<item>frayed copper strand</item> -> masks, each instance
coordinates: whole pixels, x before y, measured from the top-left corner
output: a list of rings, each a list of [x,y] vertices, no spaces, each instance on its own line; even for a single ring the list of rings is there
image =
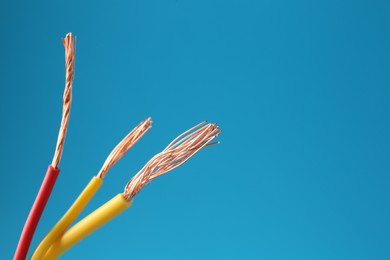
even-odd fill
[[[55,152],[52,163],[52,167],[57,168],[61,159],[68,125],[72,100],[72,87],[74,75],[75,48],[75,38],[69,32],[63,40],[63,43],[65,48],[66,72],[66,80],[64,93],[63,98],[63,107],[61,124],[57,141]]]
[[[136,142],[152,127],[152,121],[150,117],[145,119],[126,136],[112,151],[107,158],[97,176],[103,180],[110,168],[118,162]]]
[[[207,145],[211,145],[210,142],[222,132],[216,124],[207,123],[207,120],[201,123],[185,132],[172,141],[164,150],[153,157],[126,185],[124,191],[125,198],[129,201],[133,199],[142,188],[155,178],[181,165],[201,149]],[[211,144],[213,144],[217,144],[217,142]]]

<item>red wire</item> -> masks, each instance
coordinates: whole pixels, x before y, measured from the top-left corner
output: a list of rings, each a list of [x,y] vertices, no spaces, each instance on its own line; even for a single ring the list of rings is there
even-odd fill
[[[36,197],[27,219],[20,237],[18,245],[14,256],[14,260],[25,260],[28,252],[29,247],[33,237],[34,233],[49,197],[59,174],[60,170],[49,165],[44,179],[42,183],[39,191]]]

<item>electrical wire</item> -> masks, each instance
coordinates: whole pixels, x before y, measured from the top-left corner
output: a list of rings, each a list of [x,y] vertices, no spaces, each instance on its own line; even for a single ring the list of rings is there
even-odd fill
[[[96,193],[101,186],[104,178],[108,172],[129,150],[152,126],[152,121],[150,117],[144,120],[129,133],[112,151],[107,158],[97,176],[94,176],[62,218],[54,226],[42,240],[37,247],[32,256],[31,260],[40,260],[55,240],[64,233],[64,232],[77,217]]]
[[[43,259],[46,260],[53,260],[59,258],[62,254],[68,250],[74,245],[99,228],[124,211],[131,206],[132,202],[126,200],[123,194],[118,194],[86,217],[81,220],[67,231],[66,230],[65,234],[55,241],[48,250],[46,254]]]
[[[133,200],[143,187],[156,177],[160,176],[182,164],[204,147],[208,145],[218,144],[210,142],[222,132],[217,125],[208,123],[206,121],[190,129],[175,139],[161,152],[156,155],[129,181],[125,187],[124,192],[117,195],[80,221],[73,226],[55,241],[48,250],[44,258],[46,260],[56,259],[73,246],[90,234],[108,222],[122,212],[131,206]]]
[[[65,89],[63,99],[63,111],[61,124],[56,147],[52,163],[49,166],[44,179],[30,211],[21,234],[14,256],[14,260],[23,260],[26,258],[28,251],[30,245],[37,226],[45,207],[60,171],[58,167],[61,159],[66,133],[68,126],[70,111],[72,96],[72,87],[74,75],[75,40],[71,33],[68,33],[63,41],[65,49],[66,66],[66,78]]]

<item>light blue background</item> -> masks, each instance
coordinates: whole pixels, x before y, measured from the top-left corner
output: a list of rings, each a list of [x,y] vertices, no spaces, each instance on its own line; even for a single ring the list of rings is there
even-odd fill
[[[91,177],[97,173],[108,154],[121,138],[144,118],[153,116],[154,127],[109,173],[102,188],[82,216],[123,190],[124,185],[153,155],[161,150],[178,134],[205,119],[218,123],[224,131],[220,137],[221,145],[203,150],[184,165],[151,183],[137,196],[132,208],[70,250],[62,259],[390,259],[390,190],[390,128],[389,119],[390,77],[389,1],[199,1],[170,0],[162,1],[2,1],[0,5],[1,51],[0,103],[1,133],[0,137],[1,199],[0,259],[10,259],[14,252],[22,227],[54,151],[60,120],[64,78],[64,50],[60,40],[69,30],[77,36],[76,70],[70,126],[60,167],[62,171],[32,243],[32,249],[65,211]]]

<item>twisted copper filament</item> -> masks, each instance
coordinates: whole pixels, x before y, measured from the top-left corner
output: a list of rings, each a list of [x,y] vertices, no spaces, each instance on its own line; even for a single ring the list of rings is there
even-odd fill
[[[61,124],[57,141],[55,152],[52,163],[51,162],[52,167],[57,168],[61,159],[67,130],[69,121],[71,104],[72,102],[72,87],[74,75],[75,48],[75,38],[69,32],[63,40],[63,44],[65,48],[65,55],[66,75],[65,88],[63,98],[63,107]]]
[[[145,119],[128,134],[112,151],[107,158],[97,176],[103,180],[109,169],[120,160],[135,143],[152,127],[152,121],[150,117]]]
[[[142,188],[155,178],[181,165],[201,149],[207,145],[212,145],[217,143],[209,143],[214,139],[222,132],[217,125],[205,121],[188,130],[173,140],[164,150],[153,157],[126,185],[124,191],[125,198],[129,201],[133,199]]]

